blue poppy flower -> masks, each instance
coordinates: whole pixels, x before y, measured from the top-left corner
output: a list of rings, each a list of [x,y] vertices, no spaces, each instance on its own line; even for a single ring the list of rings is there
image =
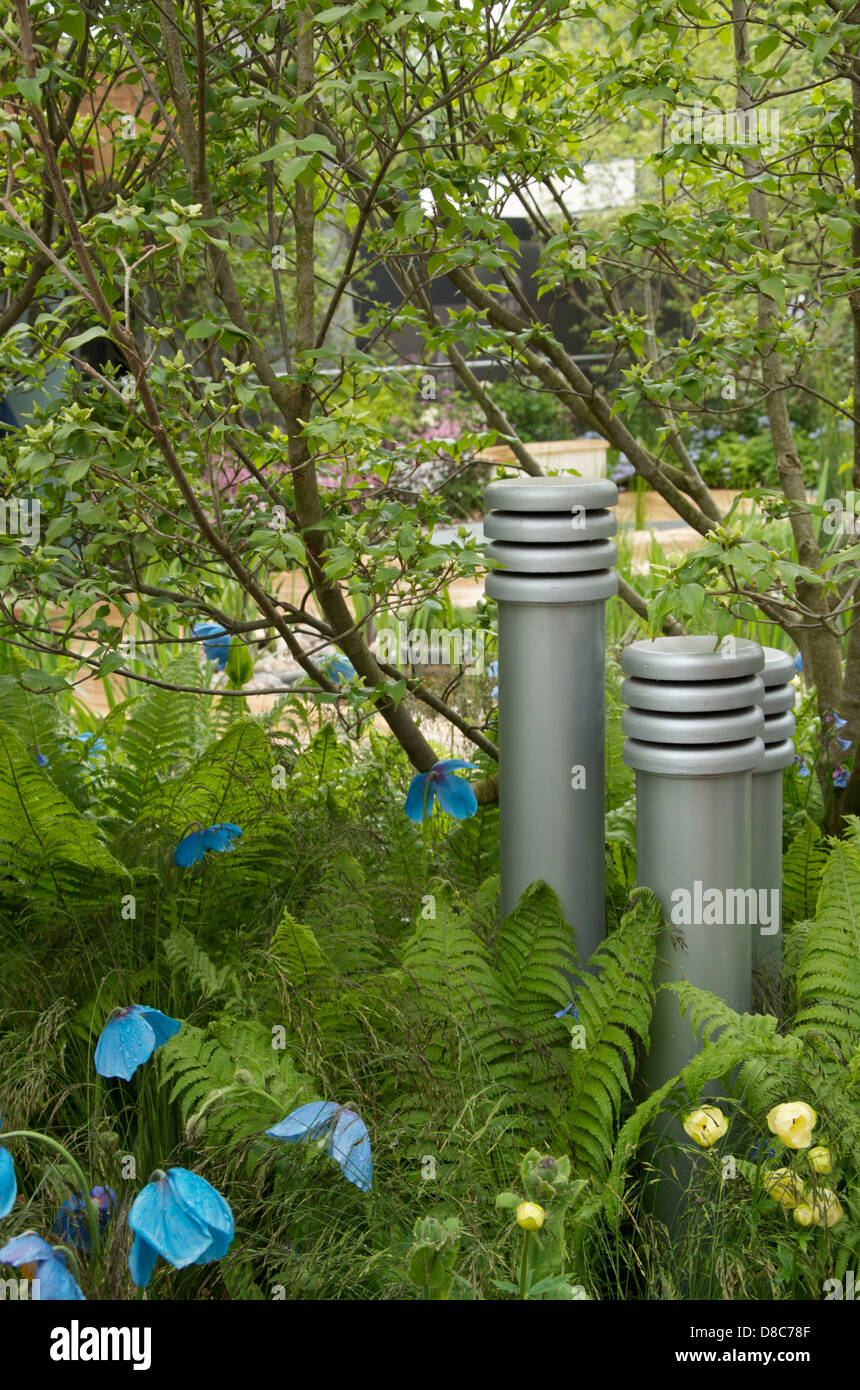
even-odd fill
[[[84,1301],[83,1293],[66,1266],[64,1252],[55,1249],[31,1231],[15,1237],[0,1249],[0,1262],[23,1270],[26,1277],[38,1282],[38,1297],[40,1301]]]
[[[36,751],[36,761],[38,766],[43,767],[49,765],[49,759],[43,753]]]
[[[573,1000],[566,1007],[554,1014],[554,1018],[559,1019],[567,1015],[572,1015],[574,1019],[578,1021],[578,1011]]]
[[[803,661],[801,653],[798,651],[794,661],[796,672],[803,672]]]
[[[795,754],[794,762],[798,764],[797,775],[800,778],[807,778],[810,776],[810,772],[805,760],[805,757]]]
[[[135,1286],[148,1286],[156,1260],[159,1255],[179,1270],[191,1264],[201,1265],[220,1259],[227,1251],[233,1239],[235,1222],[227,1201],[202,1177],[186,1169],[176,1167],[156,1174],[137,1196],[129,1214],[129,1225],[136,1235],[129,1258],[129,1267]]]
[[[57,1218],[54,1229],[64,1243],[72,1245],[76,1249],[90,1252],[92,1245],[84,1198],[79,1194],[74,1194],[63,1203]],[[89,1195],[98,1212],[99,1231],[103,1233],[116,1203],[116,1194],[113,1190],[100,1186],[92,1188]]]
[[[243,834],[241,827],[228,823],[217,823],[185,836],[178,845],[174,857],[175,863],[182,867],[189,867],[202,859],[207,848],[220,853],[233,851],[232,839]]]
[[[114,1010],[96,1045],[94,1063],[96,1071],[105,1078],[119,1077],[129,1081],[137,1068],[149,1059],[154,1051],[180,1030],[181,1023],[148,1006],[133,1005]]]
[[[87,746],[87,761],[92,762],[94,758],[105,758],[107,751],[107,746],[103,738],[99,737],[90,731],[85,731],[74,735],[75,739],[83,743]]]
[[[314,1101],[299,1107],[278,1124],[266,1131],[267,1135],[290,1142],[328,1138],[327,1152],[341,1167],[346,1178],[363,1192],[369,1191],[372,1183],[372,1161],[371,1146],[367,1128],[355,1111],[331,1102]]]
[[[209,622],[195,624],[191,629],[192,635],[202,640],[204,655],[207,660],[216,662],[218,670],[224,670],[227,665],[232,637],[220,624]]]
[[[329,657],[320,665],[320,669],[328,676],[331,681],[341,684],[345,684],[357,674],[353,665],[347,658],[338,654]]]
[[[8,1215],[15,1203],[17,1195],[17,1184],[13,1160],[8,1150],[0,1146],[0,1219]]]
[[[833,782],[835,787],[839,788],[843,788],[847,786],[849,778],[848,772],[841,764],[833,771]]]
[[[472,786],[462,778],[453,775],[453,769],[474,768],[476,764],[455,758],[438,761],[429,772],[418,774],[411,782],[405,805],[405,812],[414,822],[420,822],[431,813],[434,799],[438,798],[441,809],[460,821],[476,814],[478,803]]]

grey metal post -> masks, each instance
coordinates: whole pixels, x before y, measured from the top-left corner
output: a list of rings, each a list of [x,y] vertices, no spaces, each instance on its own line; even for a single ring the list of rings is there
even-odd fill
[[[618,502],[617,486],[605,479],[565,477],[499,479],[485,491],[487,556],[503,567],[488,574],[485,592],[498,602],[499,644],[499,775],[501,907],[508,914],[530,882],[543,878],[555,891],[574,933],[579,959],[583,965],[605,934],[604,862],[605,600],[617,592],[614,512],[607,510]]]
[[[785,651],[764,647],[765,664],[762,674],[764,689],[761,703],[764,716],[764,757],[759,767],[754,770],[752,788],[752,884],[771,906],[774,921],[766,927],[752,927],[752,961],[756,982],[763,994],[763,1000],[779,1012],[782,953],[781,914],[783,773],[793,763],[795,750],[792,739],[795,729],[794,705],[795,691],[791,682],[795,673],[793,658]]]
[[[690,636],[635,642],[624,651],[621,665],[630,678],[623,684],[625,741],[623,758],[637,773],[637,881],[657,893],[671,928],[661,935],[655,979],[657,984],[685,979],[718,995],[738,1011],[749,1011],[751,994],[751,952],[746,891],[752,886],[751,849],[752,773],[763,757],[762,650],[756,643],[732,639],[715,652],[715,638]],[[680,1016],[677,999],[665,992],[658,994],[645,1080],[654,1088],[681,1070],[697,1050],[689,1023]]]
[[[748,891],[752,885],[751,842],[752,774],[763,758],[763,653],[757,643],[729,638],[715,651],[715,638],[691,636],[635,642],[624,651],[621,664],[628,676],[621,693],[628,706],[623,716],[625,762],[637,771],[637,882],[656,892],[670,926],[659,935],[655,984],[686,980],[723,998],[735,1011],[749,1012],[751,997],[751,935]],[[647,1149],[663,1178],[652,1191],[657,1215],[677,1232],[694,1183],[692,1159],[678,1147],[689,1143],[668,1115],[655,1122]],[[699,1049],[688,1019],[681,1016],[677,998],[669,991],[658,991],[651,1031],[651,1048],[642,1072],[649,1092],[679,1073]]]

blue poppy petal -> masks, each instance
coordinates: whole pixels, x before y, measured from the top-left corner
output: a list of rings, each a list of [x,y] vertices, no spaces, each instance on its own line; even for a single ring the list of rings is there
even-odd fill
[[[278,1138],[288,1142],[297,1142],[308,1138],[312,1139],[320,1137],[330,1125],[339,1108],[334,1102],[314,1101],[301,1106],[292,1112],[282,1121],[265,1132],[269,1136]]]
[[[137,1196],[129,1214],[129,1225],[134,1232],[141,1237],[176,1268],[182,1268],[194,1262],[211,1243],[211,1236],[201,1223],[177,1201],[166,1178],[148,1183]]]
[[[174,857],[175,863],[182,867],[189,867],[203,858],[204,850],[204,831],[197,831],[190,834],[182,839],[177,847]]]
[[[181,1022],[170,1017],[158,1010],[145,1006],[139,1006],[140,1014],[151,1028],[155,1036],[155,1048],[161,1047],[172,1037],[179,1032],[182,1026]]]
[[[234,1237],[234,1222],[231,1209],[221,1194],[199,1175],[178,1167],[168,1169],[167,1178],[170,1191],[177,1205],[209,1233],[210,1241],[208,1248],[195,1259],[194,1263],[203,1264],[222,1257],[228,1249]]]
[[[94,1063],[96,1071],[102,1076],[108,1078],[119,1077],[129,1081],[139,1065],[147,1061],[156,1047],[156,1037],[153,1029],[144,1017],[127,1010],[120,1017],[109,1020],[98,1040],[95,1052]]]
[[[339,1163],[347,1179],[362,1191],[369,1191],[372,1180],[371,1144],[365,1124],[355,1112],[345,1107],[340,1110],[328,1147],[328,1154]]]
[[[36,1276],[39,1286],[39,1301],[85,1301],[83,1293],[73,1277],[61,1260],[52,1254],[51,1258],[38,1264]]]
[[[204,848],[210,849],[220,852],[231,851],[234,847],[231,842],[232,838],[243,835],[240,827],[227,823],[220,823],[208,827],[202,832]]]
[[[137,1287],[146,1288],[149,1284],[154,1266],[158,1257],[158,1252],[142,1237],[136,1234],[129,1257],[128,1265],[133,1282]]]
[[[471,784],[453,774],[442,774],[438,780],[436,789],[441,808],[456,819],[463,820],[475,814],[478,808],[477,800]]]
[[[428,816],[432,809],[435,792],[434,784],[430,780],[430,789],[426,796],[426,808],[425,804],[425,789],[431,777],[431,772],[416,775],[411,782],[404,809],[407,816],[416,823],[420,823],[424,819],[425,811]]]
[[[0,1218],[5,1217],[12,1209],[15,1203],[17,1195],[17,1185],[13,1159],[11,1155],[7,1149],[0,1147]]]
[[[29,1231],[13,1238],[0,1249],[0,1262],[12,1265],[17,1267],[23,1264],[37,1263],[54,1258],[54,1252],[49,1244],[33,1232]]]
[[[457,769],[473,769],[478,766],[471,762],[457,758],[452,758],[440,761],[435,764],[433,771],[445,773]]]

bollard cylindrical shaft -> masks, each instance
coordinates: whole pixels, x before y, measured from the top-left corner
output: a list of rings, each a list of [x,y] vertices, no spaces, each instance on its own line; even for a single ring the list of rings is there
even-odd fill
[[[487,557],[502,567],[489,573],[485,592],[498,603],[499,647],[499,791],[502,912],[510,912],[529,883],[541,878],[554,889],[573,930],[580,962],[584,963],[605,935],[604,862],[604,760],[605,600],[617,592],[614,512],[607,510],[617,503],[617,487],[606,479],[512,478],[493,482],[485,489]]]
[[[751,995],[751,821],[752,773],[763,757],[762,650],[756,643],[732,639],[715,650],[715,638],[690,636],[635,642],[624,651],[621,665],[630,678],[624,682],[624,759],[637,775],[637,881],[657,893],[669,926],[658,942],[657,984],[685,979],[716,994],[738,1011],[749,1012]],[[645,1079],[654,1088],[682,1070],[697,1050],[689,1022],[681,1017],[677,999],[669,992],[658,992]]]
[[[753,774],[752,793],[752,882],[759,895],[759,922],[752,930],[752,961],[754,974],[764,1002],[779,1013],[782,954],[781,916],[783,773],[794,762],[794,716],[795,690],[791,682],[795,674],[794,661],[787,652],[765,646],[763,650],[765,661],[762,677],[764,688],[761,704],[764,716],[764,758]]]

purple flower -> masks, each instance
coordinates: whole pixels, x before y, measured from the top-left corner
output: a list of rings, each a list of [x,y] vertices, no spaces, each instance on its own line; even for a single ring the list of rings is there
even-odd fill
[[[846,726],[847,722],[834,713],[827,713],[824,718],[825,722],[830,723],[835,723],[836,728],[838,729]]]
[[[810,772],[805,761],[805,757],[795,754],[794,762],[798,764],[797,776],[801,778],[806,778],[810,776]]]
[[[843,788],[847,786],[849,774],[847,770],[841,764],[833,771],[833,782],[835,787],[839,788]]]
[[[418,824],[431,813],[434,798],[438,798],[440,809],[459,820],[464,820],[477,812],[477,800],[472,786],[462,778],[453,774],[453,769],[472,768],[477,767],[473,763],[454,758],[438,761],[429,772],[418,774],[411,783],[404,808],[408,817]]]
[[[837,738],[836,741],[840,747],[844,751],[850,749],[852,746],[852,740],[846,739]]]
[[[84,1198],[79,1194],[74,1194],[63,1203],[53,1228],[63,1242],[83,1251],[90,1251],[92,1246]],[[103,1233],[116,1203],[116,1194],[113,1190],[100,1186],[92,1188],[89,1195],[98,1212],[99,1231]]]

